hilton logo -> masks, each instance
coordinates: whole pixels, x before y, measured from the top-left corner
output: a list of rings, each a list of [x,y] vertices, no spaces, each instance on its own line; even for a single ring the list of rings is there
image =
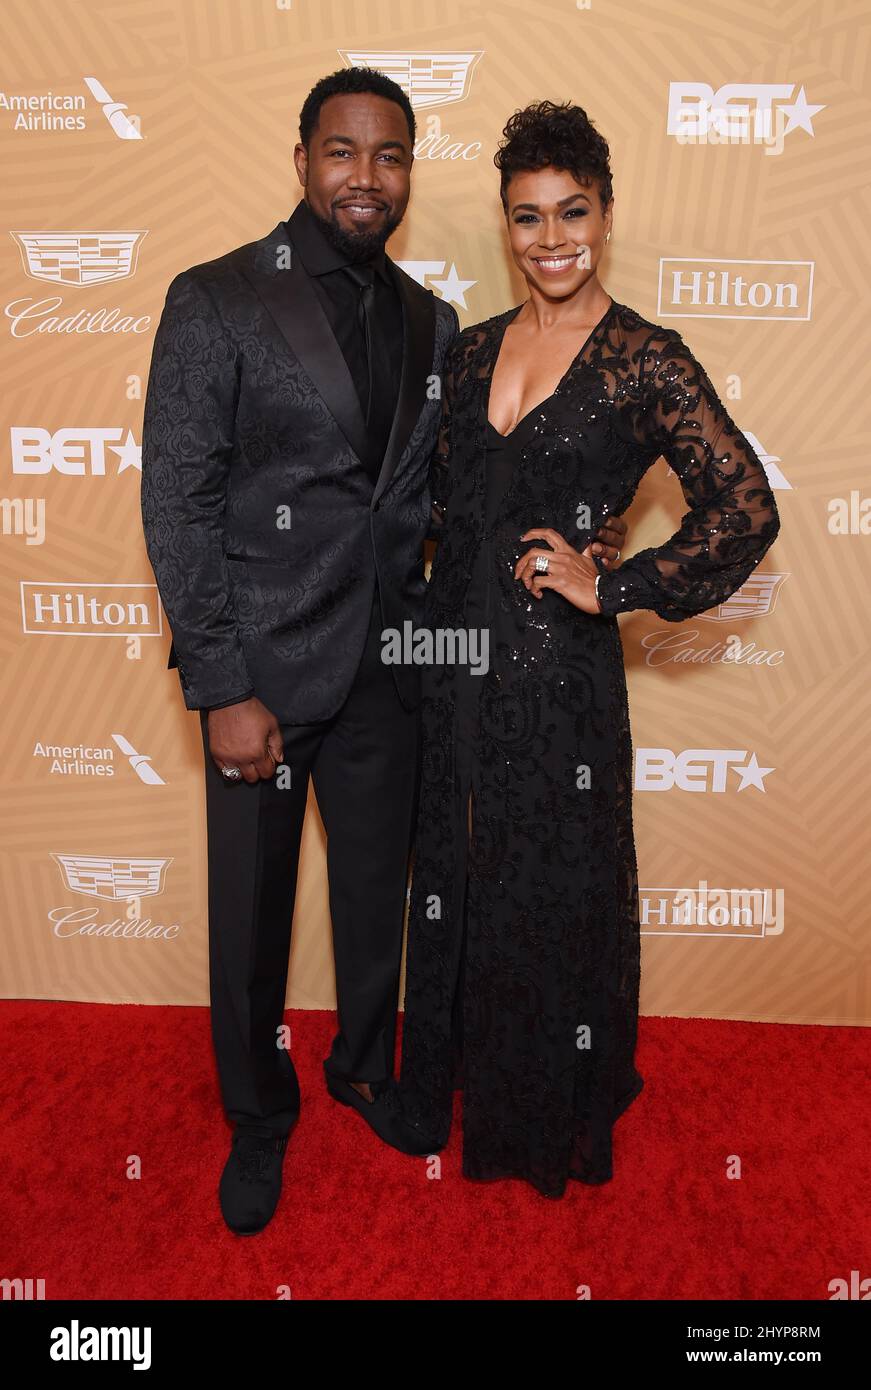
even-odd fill
[[[78,586],[55,586],[34,581],[21,581],[22,630],[27,634],[114,637],[160,636],[162,632],[162,615],[155,584],[90,584]]]
[[[658,314],[664,318],[708,318],[789,321],[808,321],[811,316],[814,262],[808,261],[764,261],[709,258],[672,257],[660,259]]]
[[[784,892],[783,888],[712,887],[702,879],[696,887],[639,888],[640,931],[646,935],[717,936],[757,938],[784,934]]]

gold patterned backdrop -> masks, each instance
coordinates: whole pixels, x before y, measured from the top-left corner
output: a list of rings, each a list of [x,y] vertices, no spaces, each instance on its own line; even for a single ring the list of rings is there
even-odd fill
[[[636,751],[635,806],[643,932],[642,1012],[653,1014],[855,1024],[871,1017],[868,931],[869,597],[871,334],[868,315],[869,43],[868,7],[845,0],[783,0],[701,8],[678,0],[510,0],[485,4],[362,0],[5,0],[0,134],[6,225],[0,241],[3,361],[0,586],[3,935],[1,991],[8,997],[198,1004],[208,1001],[204,796],[198,715],[185,711],[175,671],[166,669],[169,634],[145,551],[139,509],[142,404],[152,339],[168,283],[179,270],[266,234],[300,197],[291,157],[302,99],[317,78],[350,62],[381,67],[409,90],[419,124],[410,209],[390,245],[390,255],[473,324],[525,298],[507,254],[493,153],[506,117],[533,98],[572,99],[585,107],[611,145],[615,195],[614,231],[600,275],[612,296],[682,333],[765,462],[782,517],[781,535],[752,578],[723,608],[675,626],[646,611],[621,616]],[[290,1005],[334,1006],[322,828],[313,802],[307,819],[291,961]],[[630,513],[630,552],[668,537],[684,509],[677,481],[661,459],[648,474]]]

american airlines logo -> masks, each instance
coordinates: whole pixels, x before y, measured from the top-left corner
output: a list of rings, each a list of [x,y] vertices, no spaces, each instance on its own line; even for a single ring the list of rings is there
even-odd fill
[[[697,793],[723,793],[730,789],[740,792],[750,787],[765,793],[764,778],[774,772],[773,767],[760,767],[756,753],[749,754],[746,750],[693,748],[676,753],[668,748],[637,748],[635,762],[635,790],[659,792],[675,789]]]
[[[19,248],[25,273],[32,278],[73,287],[83,287],[127,278],[135,274],[140,246],[148,231],[123,231],[9,232]]]
[[[110,637],[152,637],[162,635],[162,614],[156,583],[119,583],[70,585],[21,580],[22,629],[26,634]]]
[[[86,131],[88,103],[83,92],[55,93],[52,89],[39,92],[17,93],[0,91],[0,110],[14,114],[13,131],[17,133],[39,133],[50,132],[69,134]],[[127,103],[115,101],[97,77],[84,77],[84,84],[117,138],[126,141],[142,140],[140,117],[127,113]]]
[[[10,444],[13,473],[35,475],[57,472],[69,476],[104,476],[107,472],[107,450],[116,456],[116,475],[131,469],[141,474],[141,445],[137,443],[131,430],[122,427],[106,428],[73,427],[50,431],[37,426],[25,427],[10,427]]]
[[[83,743],[60,744],[36,739],[33,749],[32,757],[40,760],[50,776],[66,778],[80,776],[110,784],[115,775],[118,751],[138,778],[147,785],[165,785],[165,781],[153,766],[151,756],[138,751],[124,734],[113,732],[110,736],[115,746]]]
[[[795,96],[795,83],[727,83],[715,89],[707,83],[681,81],[669,83],[667,133],[683,144],[752,144],[764,146],[766,154],[781,153],[786,136],[799,130],[814,138],[813,119],[826,106],[808,103],[804,85]]]
[[[714,258],[662,257],[659,264],[658,313],[663,318],[706,318],[808,322],[811,316],[814,261],[729,260]]]

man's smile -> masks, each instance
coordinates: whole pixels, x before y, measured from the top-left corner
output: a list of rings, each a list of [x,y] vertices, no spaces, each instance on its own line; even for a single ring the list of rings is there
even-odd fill
[[[385,210],[382,204],[362,199],[338,204],[338,207],[356,221],[365,222],[370,221]]]

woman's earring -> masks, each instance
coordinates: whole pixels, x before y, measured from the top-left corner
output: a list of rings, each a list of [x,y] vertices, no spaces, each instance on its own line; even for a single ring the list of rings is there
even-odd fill
[[[605,239],[606,243],[610,240],[611,234],[610,230],[606,235]]]

